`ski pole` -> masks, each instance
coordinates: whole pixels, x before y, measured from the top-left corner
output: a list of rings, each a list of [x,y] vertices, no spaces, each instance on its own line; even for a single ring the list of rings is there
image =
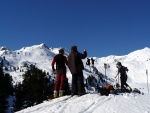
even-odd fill
[[[149,95],[149,90],[148,79],[148,70],[146,69],[147,81],[147,83],[148,93]]]
[[[119,74],[118,76],[118,85],[119,83]]]
[[[107,65],[108,64],[104,63],[105,73],[106,84],[107,86],[107,82],[106,71]]]

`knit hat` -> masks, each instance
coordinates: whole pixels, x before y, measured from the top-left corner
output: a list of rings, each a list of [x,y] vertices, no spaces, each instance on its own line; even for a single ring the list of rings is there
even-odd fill
[[[59,51],[59,53],[65,52],[63,51],[65,50],[61,48]]]
[[[122,65],[121,62],[117,62],[117,64],[115,65],[121,66]]]
[[[73,46],[72,45],[71,50],[76,51],[77,51],[77,46]]]

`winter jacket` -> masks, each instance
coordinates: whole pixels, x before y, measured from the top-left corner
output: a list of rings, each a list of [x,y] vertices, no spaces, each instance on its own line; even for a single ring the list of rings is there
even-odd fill
[[[83,59],[87,57],[87,53],[85,50],[83,54],[78,52],[79,51],[76,51],[72,50],[68,57],[68,66],[71,72],[71,74],[74,74],[82,72],[82,71],[84,68],[84,66],[82,60]]]
[[[126,67],[122,66],[119,68],[118,67],[118,72],[119,72],[121,76],[119,76],[123,79],[127,79],[127,76],[126,71],[128,71]]]
[[[65,63],[67,66],[68,61],[67,63],[67,58],[61,54],[59,54],[55,56],[52,61],[52,65],[51,63],[53,71],[55,71],[54,65],[56,62],[56,69],[59,75],[64,74],[66,74],[66,68]]]

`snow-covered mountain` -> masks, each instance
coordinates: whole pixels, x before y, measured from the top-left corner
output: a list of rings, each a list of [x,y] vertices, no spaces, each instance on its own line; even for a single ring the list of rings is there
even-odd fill
[[[133,88],[137,88],[141,90],[141,91],[145,93],[145,95],[143,95],[123,94],[123,96],[116,96],[102,97],[98,94],[91,94],[85,95],[79,98],[74,97],[71,102],[71,99],[65,100],[65,98],[69,98],[67,96],[60,98],[52,100],[54,101],[49,102],[45,102],[42,104],[21,111],[18,113],[70,113],[74,111],[74,113],[97,113],[101,111],[104,113],[128,113],[132,113],[136,111],[136,113],[148,113],[150,112],[150,108],[146,105],[147,104],[150,104],[150,101],[146,101],[149,97],[147,85],[147,79],[149,82],[149,79],[146,74],[146,69],[147,69],[149,73],[150,65],[150,48],[146,47],[146,48],[139,50],[137,50],[126,55],[122,56],[118,56],[112,55],[105,57],[100,58],[94,57],[95,61],[95,66],[99,73],[101,73],[105,76],[106,73],[107,82],[112,84],[116,84],[116,80],[114,78],[117,72],[116,64],[118,60],[119,61],[125,66],[129,68],[128,77],[128,84]],[[50,73],[50,75],[52,74],[51,63],[52,58],[58,53],[59,48],[51,48],[47,47],[44,43],[39,45],[35,45],[30,47],[24,47],[22,48],[23,49],[11,51],[13,50],[6,48],[8,47],[0,47],[0,61],[3,62],[3,66],[9,68],[5,72],[10,74],[13,78],[14,84],[23,80],[22,76],[21,76],[24,72],[17,70],[18,68],[23,70],[25,71],[26,70],[26,66],[24,65],[28,65],[32,64],[37,66],[37,67]],[[90,69],[86,64],[86,59],[83,60],[85,66],[84,75],[85,79],[92,75],[96,77],[97,75],[89,71]],[[71,83],[71,74],[68,68],[67,71],[67,76],[70,83]],[[65,49],[65,53],[66,57],[69,53],[69,50]],[[127,112],[125,112],[126,108],[126,107],[130,107],[130,106],[134,108],[127,110]],[[104,64],[105,63],[108,67],[105,71]],[[125,102],[121,107],[120,108],[120,104],[122,104],[122,101]],[[142,106],[136,110],[131,110],[133,109],[137,109],[137,106]],[[146,102],[147,103],[145,104],[142,103],[142,100]],[[109,109],[105,109],[107,106]],[[116,107],[115,109],[112,107]],[[111,104],[114,103],[115,105]],[[104,103],[107,102],[107,104]],[[129,100],[131,101],[126,101]]]
[[[35,65],[40,69],[45,70],[45,71],[50,73],[52,72],[51,65],[51,61],[53,57],[57,54],[58,54],[58,50],[61,48],[49,48],[44,44],[43,43],[39,45],[35,45],[31,47],[23,47],[22,49],[13,51],[5,47],[1,47],[0,50],[0,58],[1,62],[3,59],[3,66],[8,68],[9,70],[4,72],[9,73],[11,74],[14,80],[14,84],[18,82],[22,81],[22,79],[20,75],[22,75],[26,69],[26,66],[24,65],[28,65],[32,64]],[[15,71],[13,70],[18,68],[24,70],[23,72],[17,71]],[[69,55],[68,50],[65,50],[65,55]]]
[[[108,77],[113,78],[116,74],[117,69],[116,68],[116,63],[117,61],[121,61],[123,65],[127,66],[129,69],[128,75],[131,83],[146,83],[146,80],[148,79],[145,79],[146,75],[146,69],[149,69],[150,67],[150,48],[146,47],[146,48],[132,52],[127,55],[121,56],[110,55],[110,56],[100,58],[94,57],[95,61],[96,61],[95,64],[96,68],[103,74],[105,74],[104,65],[104,63],[108,64],[109,66],[106,71]],[[50,48],[45,45],[43,43],[39,45],[34,45],[30,47],[23,47],[22,49],[13,51],[9,49],[6,47],[0,47],[0,60],[4,59],[5,58],[4,62],[4,66],[15,67],[22,67],[26,64],[33,64],[37,66],[37,67],[46,71],[47,72],[51,73],[52,69],[51,68],[51,61],[53,57],[57,54],[58,54],[58,50],[61,48]],[[10,75],[14,76],[22,74],[19,71],[14,73],[14,71],[9,71]],[[86,72],[88,71],[84,71],[85,73],[85,78],[89,76],[91,74]],[[69,50],[65,49],[65,53],[66,57],[69,53]],[[68,69],[68,76],[70,79],[70,73]],[[83,60],[83,61],[85,65],[86,60],[87,59]],[[89,70],[88,67],[85,67],[85,69]]]
[[[136,87],[141,87],[141,84],[145,84],[146,87],[147,78],[146,73],[146,69],[149,70],[150,68],[150,48],[146,47],[146,48],[139,50],[137,50],[128,54],[129,55],[119,56],[115,56],[113,55],[101,58],[97,58],[97,62],[98,62],[97,68],[99,69],[103,67],[103,63],[108,63],[110,66],[110,68],[106,70],[108,70],[107,75],[110,77],[114,77],[116,74],[116,66],[115,66],[117,61],[123,62],[122,63],[123,65],[128,67],[129,70],[128,75],[128,80],[129,84],[131,84],[134,88],[134,86]],[[100,71],[102,71],[101,69]],[[136,86],[135,85],[136,83]]]

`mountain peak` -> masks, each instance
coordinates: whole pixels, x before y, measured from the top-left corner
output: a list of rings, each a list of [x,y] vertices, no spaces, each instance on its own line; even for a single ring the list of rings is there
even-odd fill
[[[43,48],[45,48],[49,49],[49,48],[45,43],[41,43],[39,46]]]
[[[3,46],[1,48],[0,46],[0,51],[7,50],[9,50],[7,47]]]
[[[148,47],[146,47],[142,50],[147,50],[145,51],[150,50],[150,48]]]

